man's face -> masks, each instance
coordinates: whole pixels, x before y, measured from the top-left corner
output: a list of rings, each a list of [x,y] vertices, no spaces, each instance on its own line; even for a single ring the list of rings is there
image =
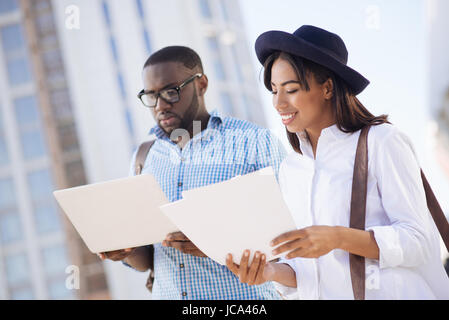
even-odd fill
[[[174,130],[180,128],[188,130],[196,116],[199,108],[196,87],[196,80],[191,82],[181,89],[180,94],[180,100],[173,104],[168,103],[159,96],[156,107],[150,109],[159,127],[169,135]],[[180,63],[174,62],[162,62],[146,67],[143,71],[143,80],[145,92],[153,91],[158,93],[160,90],[172,88],[178,86],[196,72],[185,67]]]

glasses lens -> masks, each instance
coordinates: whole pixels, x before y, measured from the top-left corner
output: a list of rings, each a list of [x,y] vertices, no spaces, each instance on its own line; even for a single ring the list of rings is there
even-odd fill
[[[177,90],[175,89],[168,89],[160,92],[161,97],[168,102],[171,103],[177,102],[179,99],[179,95]]]
[[[156,102],[156,98],[157,98],[155,94],[145,94],[141,96],[141,99],[145,106],[151,107],[155,106]]]

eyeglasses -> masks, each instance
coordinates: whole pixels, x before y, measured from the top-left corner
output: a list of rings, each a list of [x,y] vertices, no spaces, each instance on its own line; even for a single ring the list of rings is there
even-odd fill
[[[204,75],[201,73],[197,73],[187,79],[178,86],[171,88],[165,89],[158,92],[145,92],[144,89],[139,92],[137,96],[144,106],[150,108],[155,108],[159,97],[165,101],[170,104],[178,102],[180,99],[180,93],[181,89],[198,77],[199,78]]]

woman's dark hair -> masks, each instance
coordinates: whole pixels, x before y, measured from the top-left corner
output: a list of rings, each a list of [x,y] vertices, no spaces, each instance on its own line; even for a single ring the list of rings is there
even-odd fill
[[[330,70],[309,60],[282,52],[275,52],[267,58],[264,64],[264,85],[270,91],[272,91],[271,82],[271,70],[274,62],[279,58],[286,60],[291,64],[297,74],[300,85],[303,90],[309,91],[310,88],[306,78],[312,74],[319,84],[323,84],[327,79],[331,79],[333,83],[332,109],[336,120],[336,124],[339,129],[344,132],[354,132],[359,130],[368,125],[377,125],[385,123],[389,123],[387,115],[375,116],[369,112],[357,98],[347,83]],[[288,140],[295,151],[301,153],[297,134],[287,131]]]

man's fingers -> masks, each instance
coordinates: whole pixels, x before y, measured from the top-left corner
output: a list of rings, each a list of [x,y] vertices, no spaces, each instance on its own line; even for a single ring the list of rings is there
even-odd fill
[[[305,237],[306,234],[305,233],[304,229],[300,229],[298,230],[293,230],[282,234],[272,240],[270,244],[271,246],[275,246],[281,243],[288,241],[294,240],[296,239]]]
[[[264,277],[264,273],[266,262],[266,258],[265,254],[263,254],[261,255],[261,259],[260,261],[256,279],[255,278],[254,284],[260,284],[265,282]]]
[[[241,259],[239,271],[239,277],[241,282],[245,283],[247,282],[248,264],[250,252],[249,250],[245,250],[243,255]]]
[[[165,246],[174,248],[184,253],[185,253],[201,257],[205,257],[206,255],[196,247],[197,246],[190,241],[163,241],[163,245]]]
[[[233,259],[232,254],[228,254],[226,258],[226,264],[229,269],[237,276],[238,276],[239,270],[239,266],[233,262]]]
[[[252,262],[249,268],[247,276],[247,282],[249,285],[253,285],[255,282],[260,263],[260,258],[261,256],[259,251],[256,251]]]
[[[178,231],[179,232],[175,232],[167,234],[166,239],[168,241],[190,241],[183,233]]]

